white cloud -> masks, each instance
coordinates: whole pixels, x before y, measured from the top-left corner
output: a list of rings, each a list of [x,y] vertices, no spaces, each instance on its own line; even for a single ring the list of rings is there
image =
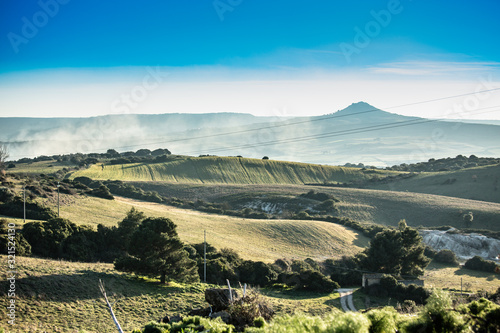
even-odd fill
[[[500,70],[500,62],[470,62],[426,61],[406,61],[404,62],[395,62],[382,64],[367,68],[371,73],[378,74],[414,75],[419,76],[426,75],[431,76],[444,75],[475,74],[475,75],[486,72],[496,71]]]
[[[120,108],[128,113],[170,113],[243,112],[258,115],[287,115],[294,116],[319,115],[334,112],[358,101],[364,101],[382,109],[401,114],[425,117],[452,117],[459,112],[453,110],[465,103],[466,97],[450,99],[392,109],[392,107],[468,93],[493,87],[500,87],[500,76],[497,63],[471,62],[446,62],[414,61],[382,64],[364,69],[341,70],[314,68],[266,70],[235,69],[224,67],[164,68],[170,74],[157,88],[147,91],[147,95],[134,103],[134,107]],[[79,117],[116,113],[115,103],[133,92],[135,87],[140,87],[147,72],[145,68],[130,68],[95,70],[61,70],[56,73],[40,72],[0,78],[0,116],[36,116],[55,117],[66,116]],[[500,119],[500,112],[480,113],[482,108],[500,105],[500,93],[492,92],[477,105],[462,109],[457,118]],[[491,81],[487,87],[482,87],[481,79],[487,78]],[[453,76],[453,72],[462,74]]]

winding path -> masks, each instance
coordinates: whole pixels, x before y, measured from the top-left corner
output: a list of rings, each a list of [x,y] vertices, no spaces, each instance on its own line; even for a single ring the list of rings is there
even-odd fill
[[[350,311],[357,312],[357,310],[354,305],[353,302],[353,296],[352,298],[353,289],[348,289],[342,288],[344,289],[338,289],[341,298],[340,298],[342,309],[346,312]]]

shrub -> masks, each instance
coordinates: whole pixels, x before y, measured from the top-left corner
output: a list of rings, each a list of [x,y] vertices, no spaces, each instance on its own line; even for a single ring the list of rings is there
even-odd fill
[[[301,211],[295,215],[295,219],[303,220],[307,220],[311,219],[310,215],[305,211]]]
[[[314,209],[319,211],[322,212],[328,213],[337,212],[338,210],[338,209],[335,205],[335,201],[332,199],[328,199],[315,206]]]
[[[238,268],[241,282],[248,283],[253,285],[266,286],[275,282],[278,277],[278,273],[274,270],[272,265],[262,262],[256,262],[248,260],[242,263]]]
[[[335,313],[329,314],[323,318],[318,316],[310,316],[305,314],[285,315],[277,318],[263,328],[249,328],[244,332],[255,333],[305,333],[309,332],[322,333],[350,333],[354,332],[359,333],[368,333],[370,328],[370,322],[366,316],[360,313],[351,312],[341,313],[343,314]]]
[[[331,280],[338,282],[342,286],[361,286],[363,273],[357,270],[357,263],[354,257],[349,257],[345,256],[340,259],[335,261],[331,259],[327,259],[324,264],[327,271],[330,276]]]
[[[27,256],[31,255],[31,246],[22,234],[22,233],[16,230],[14,237],[15,247],[15,254],[19,256]],[[0,219],[0,244],[1,254],[8,254],[8,248],[11,247],[8,241],[12,241],[12,238],[9,237],[9,229],[7,220],[3,219]]]
[[[429,258],[433,259],[437,254],[438,252],[432,248],[428,246],[426,246],[424,251],[424,255]]]
[[[93,181],[91,178],[82,176],[81,177],[77,177],[72,181],[80,183],[89,187],[90,185]]]
[[[263,317],[259,317],[254,320],[253,325],[254,327],[261,328],[265,326],[266,324],[266,322],[264,318]]]
[[[4,199],[3,204],[0,203],[0,214],[13,217],[23,218],[24,214],[24,199],[19,196],[10,196],[10,189],[5,191],[0,191],[0,195],[3,195]],[[26,203],[26,214],[27,218],[39,220],[47,220],[56,217],[57,214],[47,207],[40,203],[27,198]]]
[[[393,332],[397,332],[397,318],[398,314],[394,308],[390,307],[386,307],[382,309],[375,309],[368,312],[365,314],[370,322],[370,333],[378,333]]]
[[[482,271],[492,273],[494,273],[497,267],[497,266],[494,262],[486,260],[481,257],[477,256],[476,256],[472,258],[468,260],[467,260],[464,266],[466,269]]]
[[[159,323],[152,321],[145,326],[143,331],[141,332],[144,333],[168,333],[171,325],[163,323]]]
[[[446,249],[443,249],[436,254],[433,260],[437,261],[436,262],[445,264],[453,266],[458,266],[460,265],[454,252],[450,250]]]
[[[340,201],[332,196],[332,195],[324,193],[319,192],[317,193],[313,190],[311,190],[308,192],[299,196],[304,197],[312,200],[324,202],[330,199],[335,202],[339,202]]]
[[[428,300],[428,302],[423,311],[420,312],[419,318],[415,321],[410,322],[404,327],[404,331],[411,333],[414,332],[460,332],[465,330],[465,321],[463,317],[452,309],[452,300],[449,294],[440,290],[434,290]]]
[[[271,320],[274,315],[274,311],[269,303],[258,293],[250,289],[245,296],[234,301],[227,310],[231,317],[231,323],[238,327],[244,327],[252,325],[255,321],[259,321],[263,328],[262,321]]]
[[[109,192],[109,188],[104,185],[101,185],[100,187],[89,192],[89,194],[94,196],[110,200],[113,200],[114,198],[110,191]]]
[[[401,302],[407,300],[411,300],[418,304],[424,304],[426,300],[429,296],[429,291],[423,287],[414,285],[412,284],[407,286],[401,283],[398,283],[396,279],[390,275],[386,275],[381,278],[380,284],[375,284],[365,287],[365,292],[370,295],[381,297],[392,297],[396,299]]]
[[[297,289],[312,291],[316,292],[329,293],[340,287],[338,283],[325,276],[321,272],[309,269],[307,269],[300,272],[289,272],[280,274],[280,280],[287,285],[295,287]]]
[[[203,318],[198,316],[193,317],[184,317],[182,321],[173,323],[171,324],[169,333],[178,333],[199,332],[222,333],[232,333],[235,326],[224,323],[221,318],[217,318],[213,320],[207,318]]]
[[[62,249],[61,247],[64,240],[72,235],[76,231],[80,228],[77,225],[65,219],[59,218],[53,218],[45,222],[29,222],[24,225],[22,232],[27,241],[31,244],[33,254],[34,254],[46,257],[56,258],[60,258],[62,253]]]

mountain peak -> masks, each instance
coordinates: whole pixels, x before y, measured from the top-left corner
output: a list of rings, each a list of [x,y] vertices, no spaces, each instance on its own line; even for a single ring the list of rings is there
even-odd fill
[[[347,114],[350,113],[359,113],[373,111],[382,111],[377,108],[365,102],[361,101],[360,102],[354,103],[353,103],[347,107],[341,110],[338,110],[337,113]]]

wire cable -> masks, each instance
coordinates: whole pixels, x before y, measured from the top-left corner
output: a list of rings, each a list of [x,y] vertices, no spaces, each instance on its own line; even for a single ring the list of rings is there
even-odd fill
[[[309,117],[305,120],[290,122],[283,121],[283,123],[279,124],[265,126],[251,129],[228,132],[199,136],[188,138],[184,138],[165,141],[147,143],[150,145],[162,144],[196,140],[231,135],[240,134],[257,131],[276,128],[299,125],[302,124],[326,120],[353,116],[380,111],[390,110],[405,107],[445,100],[476,94],[499,90],[500,88],[495,88],[493,89],[483,90],[481,91],[456,95],[416,102],[399,105],[395,106],[387,107],[381,109],[377,108],[372,108],[367,110],[345,114],[339,114],[335,113],[327,115],[314,117],[314,118]],[[144,144],[139,144],[137,145],[131,145],[114,148],[116,149],[120,149],[144,146]]]
[[[409,120],[396,122],[392,122],[384,124],[368,126],[352,129],[330,132],[314,135],[310,135],[299,137],[291,138],[255,143],[210,149],[210,152],[218,152],[230,150],[253,148],[263,146],[267,146],[277,144],[291,143],[325,138],[369,132],[408,126],[443,121],[442,119],[434,119],[418,118]],[[188,155],[197,154],[202,153],[199,150],[182,153]],[[498,111],[499,110],[491,110],[486,112],[474,113],[475,114],[479,114]],[[483,108],[478,110],[497,108],[500,106],[496,106]]]

